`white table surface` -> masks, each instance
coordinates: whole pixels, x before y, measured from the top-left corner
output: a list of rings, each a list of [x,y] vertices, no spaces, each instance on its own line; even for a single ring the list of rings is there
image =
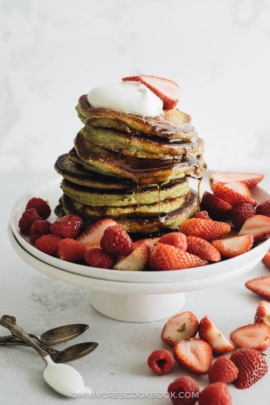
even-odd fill
[[[1,194],[0,227],[1,231],[0,246],[0,310],[0,315],[6,314],[16,316],[18,324],[27,331],[39,334],[56,326],[73,323],[85,323],[90,325],[90,329],[73,341],[56,347],[63,348],[70,344],[87,341],[97,341],[100,345],[92,354],[71,364],[82,374],[86,385],[90,387],[96,395],[95,399],[81,398],[79,403],[104,404],[171,404],[170,400],[163,397],[170,382],[180,376],[188,374],[176,364],[172,372],[165,376],[156,376],[148,367],[146,362],[149,355],[154,349],[169,348],[160,340],[160,334],[165,321],[136,324],[114,321],[96,312],[90,305],[90,290],[80,289],[47,277],[33,269],[23,262],[12,249],[7,236],[7,226],[12,205],[25,191],[40,183],[57,176],[52,172],[24,174],[0,174]],[[226,335],[239,326],[253,322],[256,308],[261,298],[248,291],[244,286],[245,281],[255,277],[270,274],[261,262],[255,269],[241,277],[221,285],[196,292],[186,294],[186,304],[181,310],[189,310],[195,313],[199,320],[205,315],[209,316]],[[42,377],[44,365],[36,352],[29,348],[12,346],[0,348],[0,404],[18,405],[23,404],[62,404],[66,401],[72,401],[57,394],[48,387]],[[234,405],[269,405],[269,392],[270,372],[250,389],[238,390],[231,384],[229,388]],[[267,172],[262,183],[263,187],[270,190],[270,172]],[[209,381],[206,376],[196,377],[202,389]],[[5,328],[0,327],[0,335],[10,334]],[[117,399],[122,394],[125,399]]]

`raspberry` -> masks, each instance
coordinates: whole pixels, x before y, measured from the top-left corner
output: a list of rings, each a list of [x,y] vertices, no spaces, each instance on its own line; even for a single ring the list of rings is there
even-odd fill
[[[195,213],[194,218],[210,219],[211,219],[209,216],[207,211],[197,211],[199,212]]]
[[[100,241],[100,246],[107,252],[117,256],[127,256],[133,251],[134,247],[133,243],[130,237],[126,231],[119,225],[109,226],[105,231]]]
[[[219,358],[212,364],[212,365],[209,371],[208,376],[210,383],[221,382],[226,383],[230,383],[236,380],[238,374],[238,370],[234,363],[231,360],[224,356],[223,356]]]
[[[29,200],[26,206],[26,209],[34,208],[40,216],[42,219],[46,219],[50,216],[51,212],[51,209],[47,202],[40,198],[34,197],[33,198]]]
[[[170,395],[171,400],[174,405],[192,405],[196,403],[199,397],[199,386],[197,382],[191,377],[187,376],[182,377],[178,378],[171,383],[168,388],[168,392]]]
[[[148,358],[148,365],[155,373],[159,375],[163,375],[169,373],[173,366],[174,362],[173,356],[171,354],[168,350],[161,349],[161,350],[154,350]]]
[[[85,260],[90,266],[100,268],[107,269],[111,269],[113,265],[114,261],[114,256],[104,251],[103,249],[99,248],[93,248],[85,251],[84,258]]]
[[[79,216],[71,214],[72,215],[67,215],[62,217],[54,222],[51,226],[51,231],[53,234],[62,238],[70,238],[75,239],[78,235],[82,226],[83,222],[81,218]]]
[[[56,256],[57,255],[61,238],[55,235],[49,234],[48,235],[44,235],[37,239],[35,243],[36,248],[45,253],[52,256]]]
[[[67,239],[62,239],[59,244],[58,255],[59,258],[66,261],[76,263],[80,262],[83,259],[85,251],[85,246],[83,245],[79,242],[75,240],[70,238],[65,238]]]
[[[27,235],[31,234],[30,233],[30,229],[33,223],[37,220],[41,220],[42,218],[38,215],[37,211],[33,208],[29,209],[26,209],[23,213],[19,221],[18,225],[22,234]]]
[[[217,382],[209,385],[202,391],[201,392],[199,396],[199,405],[231,405],[232,403],[230,394],[228,388],[226,384],[221,382]]]
[[[173,232],[164,235],[160,238],[158,242],[168,244],[176,247],[184,251],[186,251],[187,247],[187,238],[185,234],[178,232]]]
[[[51,233],[50,228],[51,224],[49,221],[45,220],[36,220],[32,225],[30,229],[30,242],[35,245],[35,241],[44,235],[49,234]]]
[[[243,203],[236,206],[231,210],[230,214],[230,218],[233,224],[237,230],[240,230],[247,218],[254,216],[256,214],[256,210],[254,206],[252,204],[248,203]]]

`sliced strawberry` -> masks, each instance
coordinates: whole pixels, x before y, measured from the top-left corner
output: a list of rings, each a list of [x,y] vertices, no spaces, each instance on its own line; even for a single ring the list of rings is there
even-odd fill
[[[187,236],[187,252],[197,256],[204,260],[211,262],[217,262],[221,260],[221,256],[218,250],[209,242],[204,239],[193,236]]]
[[[230,218],[233,224],[238,231],[239,231],[244,224],[247,219],[255,215],[256,215],[256,210],[254,206],[252,204],[248,203],[241,203],[243,204],[236,205],[230,212]]]
[[[153,246],[157,244],[160,238],[158,237],[154,237],[156,238],[148,238],[140,239],[134,242],[134,246],[136,246],[136,244],[143,243],[148,247],[149,251],[153,248]]]
[[[237,350],[231,355],[230,359],[236,366],[238,370],[238,376],[234,383],[237,388],[242,389],[248,388],[254,384],[268,372],[268,366],[265,357],[258,350],[242,348]]]
[[[127,256],[119,256],[118,260],[116,262],[113,267],[114,270],[133,271],[140,271],[144,269],[148,261],[149,255],[149,249],[145,243],[141,243],[135,242],[133,251]]]
[[[232,382],[237,379],[238,374],[238,370],[234,363],[231,360],[224,356],[223,356],[219,358],[212,364],[208,374],[209,382],[211,383],[222,382],[227,384]]]
[[[222,220],[227,219],[228,215],[232,208],[230,204],[216,196],[206,191],[205,191],[202,197],[201,203],[200,205],[202,210],[206,210],[211,218],[211,219],[218,220]]]
[[[267,252],[263,258],[262,261],[267,268],[270,269],[270,252]]]
[[[180,227],[180,231],[188,236],[195,236],[209,241],[210,240],[216,239],[228,233],[231,229],[230,225],[226,223],[198,218],[191,218],[183,221]]]
[[[249,348],[258,350],[263,351],[267,349],[270,343],[270,326],[263,323],[254,323],[256,324],[251,324],[240,327],[233,331],[230,335],[230,339],[238,346],[242,348]]]
[[[207,264],[207,262],[203,260],[198,257],[188,253],[180,249],[170,245],[161,243],[159,243],[155,246],[154,246],[150,254],[149,262],[148,263],[150,268],[154,270],[173,270],[190,268],[200,266]]]
[[[102,219],[97,222],[86,229],[77,239],[79,242],[85,245],[87,250],[92,248],[95,247],[100,247],[100,241],[102,237],[105,230],[106,229],[110,226],[116,225],[117,223],[113,220],[109,218],[105,218],[107,219]]]
[[[270,199],[267,200],[262,202],[256,207],[256,213],[260,215],[264,215],[270,217]]]
[[[186,251],[187,247],[187,239],[186,235],[180,232],[173,232],[164,235],[160,237],[159,242],[159,243],[163,243],[171,245],[176,247],[184,251]]]
[[[260,242],[269,238],[270,236],[270,218],[266,216],[260,215],[254,215],[246,220],[239,232],[239,235],[244,235],[248,234],[254,236],[254,241],[255,243]]]
[[[170,352],[168,350],[160,349],[161,350],[156,350],[153,352],[151,354],[148,358],[148,362],[147,360],[148,365],[155,373],[159,375],[163,375],[169,373],[171,370],[174,364],[174,359]]]
[[[248,198],[252,198],[252,197],[251,193],[249,189],[246,185],[246,184],[240,181],[230,181],[232,182],[225,183],[225,186],[229,188],[237,193],[238,193]]]
[[[246,184],[249,189],[253,188],[254,187],[264,178],[263,174],[248,173],[226,172],[213,172],[210,176],[210,184],[211,186],[216,183],[227,183],[233,181],[240,181]]]
[[[222,183],[215,183],[212,188],[214,195],[230,204],[233,207],[241,203],[250,203],[255,206],[257,205],[257,202],[253,199],[242,194],[227,186],[228,182],[226,185]]]
[[[200,388],[198,384],[192,377],[188,376],[183,376],[176,379],[168,386],[168,390],[169,396],[173,404],[174,405],[194,405],[197,401],[199,397]]]
[[[176,315],[169,319],[164,326],[161,334],[161,338],[164,342],[173,347],[175,343],[181,340],[185,340],[195,336],[198,330],[199,324],[198,320],[194,314],[190,311],[186,311]]]
[[[163,101],[163,110],[170,110],[174,108],[177,104],[179,100],[179,95],[180,89],[178,84],[168,79],[143,74],[143,75],[136,76],[126,77],[121,80],[126,81],[139,81],[149,88],[152,91]]]
[[[246,288],[247,288],[257,294],[267,299],[270,299],[270,276],[262,276],[264,277],[260,277],[247,281],[245,284]]]
[[[270,302],[264,300],[260,302],[256,310],[254,321],[256,323],[264,323],[270,326]]]
[[[233,350],[235,348],[234,347],[231,342],[227,339],[216,325],[206,316],[205,315],[200,322],[199,329],[199,334],[200,338],[206,341],[211,347],[214,353],[220,354],[224,354],[229,352]]]
[[[211,347],[208,343],[201,339],[197,338],[191,338],[188,340],[182,340],[176,343],[173,348],[173,352],[175,359],[181,366],[187,370],[196,374],[207,374],[211,366],[212,362],[212,351]]]
[[[199,405],[232,405],[232,399],[228,388],[226,384],[222,382],[217,382],[207,386],[200,392],[199,399]]]
[[[220,252],[221,256],[228,258],[231,258],[242,254],[247,252],[252,248],[254,241],[254,237],[251,235],[240,235],[232,237],[225,239],[213,240],[212,243],[215,248]]]

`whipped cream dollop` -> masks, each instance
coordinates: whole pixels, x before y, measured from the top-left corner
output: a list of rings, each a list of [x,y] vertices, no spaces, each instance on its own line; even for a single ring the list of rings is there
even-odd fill
[[[146,86],[138,81],[125,81],[125,82],[103,85],[92,89],[87,96],[88,102],[95,108],[103,108],[110,109],[121,112],[136,115],[154,117],[161,114],[163,107],[163,101]]]

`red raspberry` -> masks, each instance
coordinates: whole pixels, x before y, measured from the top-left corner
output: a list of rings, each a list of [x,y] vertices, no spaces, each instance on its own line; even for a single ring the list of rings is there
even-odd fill
[[[186,235],[180,232],[174,232],[163,235],[158,242],[161,243],[168,244],[176,247],[184,251],[186,251],[187,247],[187,239]]]
[[[93,267],[101,268],[106,269],[111,269],[113,265],[114,261],[114,256],[108,253],[102,249],[100,248],[93,248],[85,251],[84,258],[87,263],[88,264]]]
[[[133,251],[134,247],[133,243],[130,237],[126,231],[119,225],[109,226],[105,231],[100,241],[100,246],[107,252],[117,256],[127,256]]]
[[[37,239],[35,243],[36,248],[45,253],[52,256],[56,256],[57,255],[61,238],[55,235],[49,234],[48,235],[44,235]]]
[[[46,219],[50,216],[51,212],[51,209],[48,203],[44,200],[40,198],[34,197],[33,198],[29,200],[26,206],[26,209],[34,208],[35,209],[42,219]]]
[[[172,368],[174,364],[174,360],[172,355],[171,354],[168,350],[161,349],[161,350],[154,350],[148,358],[148,365],[155,373],[159,375],[163,375],[169,373]]]
[[[230,383],[236,380],[238,374],[238,370],[234,363],[231,360],[224,356],[223,356],[219,358],[212,364],[212,365],[209,371],[208,376],[210,383],[221,382],[226,383]]]
[[[75,239],[78,235],[82,226],[83,222],[81,218],[79,216],[71,214],[72,215],[67,215],[60,218],[54,222],[51,226],[51,231],[53,234],[62,238],[70,238]]]
[[[262,202],[257,206],[256,210],[256,214],[260,215],[264,215],[270,217],[270,199],[269,199]]]
[[[226,384],[221,382],[217,382],[209,385],[202,391],[201,392],[199,396],[199,405],[232,405],[231,395],[230,394],[228,388]]]
[[[19,221],[18,225],[22,234],[27,235],[31,234],[30,233],[30,229],[33,223],[37,220],[41,220],[42,218],[38,215],[37,211],[33,208],[29,209],[26,209],[23,213]]]
[[[51,233],[50,228],[51,224],[49,221],[45,220],[36,220],[32,225],[30,229],[30,242],[35,245],[35,241],[44,235],[49,234]]]
[[[85,251],[85,246],[83,245],[79,242],[75,240],[70,238],[65,238],[67,239],[62,239],[59,244],[58,255],[59,258],[66,261],[76,263],[80,262],[83,259]]]
[[[199,393],[200,389],[198,384],[192,377],[186,376],[178,378],[171,383],[168,388],[168,392],[170,395],[171,400],[174,405],[192,405],[196,403],[199,397]]]
[[[197,211],[199,212],[195,213],[194,218],[210,219],[211,219],[209,216],[207,211]]]
[[[254,216],[256,214],[256,210],[254,206],[252,204],[248,203],[237,204],[231,211],[230,214],[230,218],[233,224],[237,230],[240,230],[247,218]]]

